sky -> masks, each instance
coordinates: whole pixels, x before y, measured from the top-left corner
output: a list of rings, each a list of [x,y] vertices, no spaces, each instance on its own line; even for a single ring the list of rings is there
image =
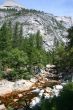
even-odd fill
[[[49,13],[51,13],[55,15],[56,16],[72,16],[73,18],[73,0],[16,0],[16,2],[22,5],[26,8],[31,9],[35,9]],[[5,0],[0,0],[0,4],[2,4],[4,1]]]

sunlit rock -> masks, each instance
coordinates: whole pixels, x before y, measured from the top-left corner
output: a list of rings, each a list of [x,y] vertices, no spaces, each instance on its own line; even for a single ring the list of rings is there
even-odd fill
[[[20,98],[24,96],[22,94],[18,94],[19,99]]]
[[[0,110],[7,110],[4,104],[3,104],[1,105],[0,106]]]
[[[63,88],[63,86],[61,85],[57,85],[53,87],[53,94],[57,96],[58,96],[60,92]]]
[[[13,90],[13,88],[14,82],[10,82],[6,80],[2,80],[1,82],[0,80],[0,96],[2,96],[12,92]]]
[[[36,78],[32,78],[29,80],[33,83],[37,82],[37,79]]]
[[[36,88],[36,89],[31,92],[33,93],[40,93],[40,89],[38,88]]]
[[[20,81],[16,81],[14,85],[14,89],[13,87],[14,91],[25,91],[30,89],[33,85],[33,83],[29,80],[18,80]]]
[[[61,85],[55,85],[55,88],[58,90],[62,90],[63,88],[63,86]]]
[[[49,99],[51,97],[48,93],[44,93],[44,97],[45,99]]]
[[[40,103],[41,99],[38,97],[34,97],[36,98],[33,98],[30,104],[30,108],[34,107],[35,105]]]
[[[55,68],[57,66],[53,65],[48,64],[48,65],[45,66],[50,69],[51,68]]]
[[[39,97],[42,97],[44,93],[44,89],[42,89],[39,94]]]
[[[12,101],[16,102],[20,99],[15,99]]]
[[[46,87],[45,90],[45,92],[50,93],[52,92],[52,89],[50,87]]]

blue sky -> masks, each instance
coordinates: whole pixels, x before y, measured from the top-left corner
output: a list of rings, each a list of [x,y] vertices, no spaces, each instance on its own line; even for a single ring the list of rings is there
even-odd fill
[[[55,15],[62,16],[66,15],[64,16],[73,16],[73,0],[16,0],[17,2],[23,5],[24,5],[24,7],[31,9],[29,8],[34,9],[35,9],[43,11],[54,14]],[[4,2],[4,0],[0,0],[0,4]]]

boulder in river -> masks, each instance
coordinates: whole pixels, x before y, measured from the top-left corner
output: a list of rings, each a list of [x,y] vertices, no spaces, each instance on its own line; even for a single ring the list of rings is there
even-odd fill
[[[0,106],[0,110],[7,110],[4,104],[3,104],[1,105]]]

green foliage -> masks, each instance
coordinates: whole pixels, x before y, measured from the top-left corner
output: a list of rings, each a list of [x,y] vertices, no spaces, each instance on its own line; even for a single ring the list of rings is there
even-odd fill
[[[73,27],[72,26],[69,30],[68,28],[68,36],[67,37],[69,41],[68,44],[68,48],[72,48],[73,46]]]
[[[22,49],[25,50],[23,51],[27,53],[28,59],[29,70],[32,74],[32,68],[34,68],[35,64],[37,67],[40,63],[41,64],[44,66],[49,62],[48,58],[49,54],[43,49],[43,44],[42,35],[41,37],[39,30],[37,33],[32,35],[32,34],[28,37],[30,38],[26,38],[24,39]]]
[[[4,72],[0,70],[0,78],[1,80],[4,76]]]
[[[11,32],[12,34],[12,32],[9,25],[8,27],[5,22],[0,30],[0,51],[5,50],[9,49],[7,50],[11,49],[12,36]]]
[[[9,106],[7,109],[8,110],[13,110],[15,109]]]
[[[39,31],[35,34],[32,35],[32,34],[28,37],[24,37],[23,34],[23,29],[22,25],[21,25],[17,22],[14,27],[14,29],[13,30],[12,25],[10,21],[8,22],[3,24],[3,25],[0,30],[0,66],[1,64],[0,69],[3,71],[6,66],[12,68],[14,68],[15,72],[13,73],[19,74],[17,73],[21,73],[19,68],[22,68],[20,67],[25,68],[26,66],[27,70],[26,73],[27,73],[31,74],[33,73],[33,69],[36,64],[36,66],[41,65],[45,66],[45,65],[49,63],[53,64],[51,63],[58,65],[56,66],[60,68],[60,71],[70,68],[72,68],[73,66],[73,56],[72,58],[73,52],[72,44],[71,41],[72,43],[72,36],[71,38],[69,37],[73,35],[71,34],[72,30],[72,29],[68,31],[70,32],[68,36],[68,37],[70,40],[69,39],[69,43],[68,47],[69,45],[71,48],[67,50],[63,44],[64,43],[59,44],[59,42],[55,41],[55,45],[56,47],[53,51],[49,52],[46,52],[43,47],[43,40],[41,34],[40,36],[40,31]],[[25,73],[24,68],[22,71],[22,73]],[[70,42],[71,44],[71,46],[70,46]],[[27,76],[29,74],[25,75]],[[67,64],[66,62],[67,60]],[[24,75],[23,76],[24,78]]]
[[[63,89],[60,93],[58,97],[54,97],[49,99],[42,99],[41,101],[40,110],[73,110],[73,83],[68,83],[70,84],[65,85]]]
[[[3,70],[4,70],[4,68],[7,64],[8,58],[7,60],[8,56],[8,51],[4,50],[2,51],[0,51],[0,66],[1,64],[0,69]]]
[[[41,110],[52,110],[51,107],[51,103],[49,102],[52,102],[47,99],[45,99],[41,101]]]
[[[70,70],[72,73],[73,69],[73,27],[71,27],[68,31],[68,37],[67,35],[68,41],[68,42],[66,46],[65,47],[62,43],[61,45],[59,44],[56,48],[54,52],[54,64],[56,64],[58,68],[59,66],[60,70],[60,71],[64,71],[65,73],[65,71],[69,73]]]
[[[54,64],[58,66],[59,67],[61,67],[61,69],[64,69],[65,65],[64,66],[67,56],[67,54],[65,50],[65,46],[63,44],[59,44],[56,48],[54,52]]]
[[[36,48],[38,49],[42,49],[43,42],[42,37],[40,34],[40,31],[38,31],[35,37],[36,41]]]
[[[8,54],[8,58],[9,62],[12,67],[14,66],[15,67],[19,66],[19,68],[21,64],[22,66],[27,64],[28,60],[27,54],[23,52],[23,51],[16,48],[14,49],[12,49]]]
[[[28,62],[28,57],[27,57],[27,54],[25,53],[23,51],[16,48],[11,50],[10,52],[8,52],[7,63],[9,68],[10,67],[10,68],[14,68],[14,71],[11,72],[11,76],[13,79],[19,79],[19,78],[23,78],[24,76],[26,77],[25,75],[26,73],[25,72],[27,72],[27,69],[26,66]],[[26,69],[25,68],[26,68]],[[28,74],[27,74],[28,75]]]
[[[56,105],[57,109],[58,110],[73,110],[73,83],[70,83],[64,87],[60,94],[60,96],[56,99],[56,103],[57,107]]]
[[[11,76],[13,80],[16,79],[23,78],[27,78],[31,77],[34,69],[35,65],[40,67],[40,65],[45,66],[50,60],[49,54],[43,49],[43,43],[42,36],[41,36],[39,31],[35,34],[30,34],[30,36],[28,37],[24,37],[23,34],[23,29],[22,25],[21,25],[17,22],[14,27],[14,30],[10,21],[8,22],[3,24],[3,25],[0,30],[0,65],[1,65],[0,67],[1,71],[4,71],[6,67],[11,68],[13,68],[13,70],[9,76],[8,75],[9,79]]]
[[[19,23],[18,22],[15,24],[13,36],[12,42],[13,40],[13,48],[17,48],[18,47],[19,37]]]

